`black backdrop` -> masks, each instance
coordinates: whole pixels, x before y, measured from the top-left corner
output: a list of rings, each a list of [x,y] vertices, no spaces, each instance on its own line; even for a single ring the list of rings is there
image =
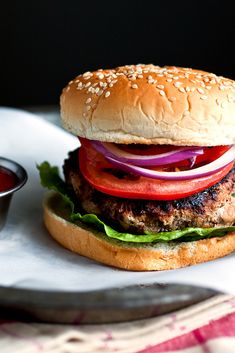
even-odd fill
[[[128,0],[90,1],[21,0],[9,1],[1,2],[0,21],[0,58],[1,62],[0,69],[1,83],[0,104],[16,106],[36,104],[56,104],[62,87],[74,76],[84,71],[133,63],[153,63],[161,65],[175,65],[199,68],[235,79],[234,58],[233,52],[235,35],[234,30],[234,13],[231,6],[234,1],[197,1],[193,0],[183,1],[137,1]]]

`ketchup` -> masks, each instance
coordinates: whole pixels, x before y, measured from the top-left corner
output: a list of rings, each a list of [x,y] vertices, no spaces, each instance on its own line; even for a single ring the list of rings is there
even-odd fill
[[[16,185],[17,181],[17,177],[13,172],[6,168],[0,166],[0,192],[3,192],[8,190],[12,188]]]

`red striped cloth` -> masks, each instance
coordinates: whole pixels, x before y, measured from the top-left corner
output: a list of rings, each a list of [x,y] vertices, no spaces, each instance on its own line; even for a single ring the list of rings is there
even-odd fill
[[[222,351],[221,344],[228,349],[227,345],[229,344],[230,348],[230,352],[235,353],[235,313],[233,313],[214,321],[213,319],[210,323],[188,333],[154,346],[150,346],[138,352],[139,353],[171,353],[175,352],[196,353],[202,352],[207,353],[228,353],[228,351]]]
[[[0,321],[0,353],[114,353],[226,353],[235,353],[235,297],[226,295],[221,295],[211,299],[180,311],[159,317],[138,321],[115,324],[91,325],[59,325]]]

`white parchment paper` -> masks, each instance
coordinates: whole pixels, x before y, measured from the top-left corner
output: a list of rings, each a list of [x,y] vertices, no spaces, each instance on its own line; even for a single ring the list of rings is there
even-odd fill
[[[29,175],[29,179],[26,185],[14,195],[11,206],[7,224],[0,234],[0,286],[9,286],[50,290],[79,291],[92,290],[131,284],[150,283],[156,282],[163,283],[185,283],[210,287],[230,293],[235,294],[235,282],[234,278],[235,264],[235,254],[211,262],[177,270],[157,272],[133,272],[114,269],[97,263],[73,253],[63,248],[50,237],[43,225],[41,204],[44,192],[40,184],[36,164],[46,160],[55,165],[61,166],[68,152],[78,146],[78,139],[59,128],[30,113],[13,109],[0,108],[0,155],[15,160],[25,167]]]

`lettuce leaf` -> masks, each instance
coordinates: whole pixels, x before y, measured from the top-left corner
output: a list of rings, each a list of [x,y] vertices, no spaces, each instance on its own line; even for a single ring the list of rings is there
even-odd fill
[[[156,233],[146,232],[142,235],[137,235],[128,233],[124,233],[117,231],[107,224],[94,214],[82,214],[78,212],[75,212],[75,208],[71,191],[59,175],[58,167],[52,166],[47,162],[43,162],[43,164],[37,165],[40,175],[42,186],[46,187],[50,190],[58,192],[61,196],[66,205],[70,207],[71,211],[70,218],[71,222],[79,221],[83,223],[92,225],[96,229],[105,233],[109,237],[125,242],[146,243],[150,243],[160,241],[167,242],[180,239],[182,241],[189,241],[218,236],[222,236],[231,231],[235,231],[235,226],[212,228],[188,228],[173,231]]]

